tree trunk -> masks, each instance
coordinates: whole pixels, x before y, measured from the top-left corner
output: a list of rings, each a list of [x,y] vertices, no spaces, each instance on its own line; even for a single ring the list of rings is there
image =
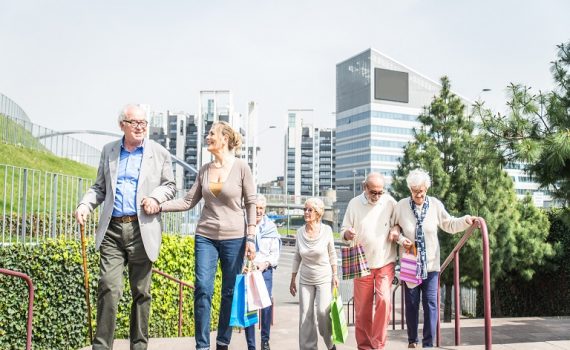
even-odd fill
[[[451,322],[452,308],[452,285],[450,284],[445,284],[445,289],[444,310],[444,318],[443,322],[447,322],[447,323]]]

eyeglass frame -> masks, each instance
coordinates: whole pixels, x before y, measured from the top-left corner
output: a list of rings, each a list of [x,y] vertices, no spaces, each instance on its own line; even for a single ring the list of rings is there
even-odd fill
[[[427,193],[427,189],[428,190],[426,187],[422,187],[419,189],[414,189],[410,187],[409,189],[412,195],[419,195],[423,193]]]
[[[374,191],[367,188],[367,191],[370,196],[381,196],[387,192],[383,190],[379,191]]]
[[[310,213],[315,212],[316,214],[316,209],[312,208],[303,208],[303,212],[308,212]]]
[[[127,123],[130,125],[130,126],[135,128],[137,127],[146,128],[148,125],[148,121],[146,120],[138,121],[140,120],[129,120],[125,119],[121,121]]]
[[[367,186],[369,185],[365,183],[365,185],[364,185],[367,192],[370,196],[377,196],[379,197],[386,193],[386,190],[382,189],[381,191],[376,191],[372,190]]]

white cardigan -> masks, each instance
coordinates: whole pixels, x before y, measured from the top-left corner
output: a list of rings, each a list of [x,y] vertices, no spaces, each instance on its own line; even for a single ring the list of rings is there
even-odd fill
[[[429,197],[429,208],[426,214],[423,225],[426,247],[426,253],[428,268],[428,272],[440,271],[440,247],[437,233],[439,228],[446,232],[453,234],[465,230],[470,226],[466,221],[468,216],[464,216],[459,218],[452,217],[446,210],[441,201],[433,197]],[[394,214],[394,222],[400,226],[405,237],[415,242],[416,219],[410,207],[409,200],[411,198],[407,197],[397,202]]]

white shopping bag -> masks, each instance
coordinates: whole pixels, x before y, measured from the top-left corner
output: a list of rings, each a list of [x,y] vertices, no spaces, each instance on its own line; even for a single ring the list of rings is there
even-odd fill
[[[271,300],[261,271],[255,270],[247,274],[246,282],[247,284],[246,291],[247,289],[248,311],[252,311],[265,308],[271,305]]]

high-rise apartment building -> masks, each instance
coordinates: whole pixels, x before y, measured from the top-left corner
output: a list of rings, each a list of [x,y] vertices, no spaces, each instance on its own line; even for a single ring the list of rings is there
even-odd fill
[[[241,158],[247,161],[251,168],[255,179],[257,174],[257,155],[259,150],[254,137],[257,124],[257,104],[253,102],[248,103],[248,115],[247,120],[243,119],[241,114],[234,111],[231,92],[227,90],[209,90],[200,92],[200,101],[197,116],[182,112],[176,113],[150,113],[149,137],[164,146],[175,156],[197,170],[203,165],[212,160],[212,156],[207,150],[205,139],[211,127],[215,122],[222,121],[228,122],[242,136]],[[174,170],[177,187],[188,189],[194,184],[196,177],[196,172],[175,164]]]
[[[162,113],[156,114],[151,114],[149,137],[162,145],[169,150],[170,153],[197,169],[199,168],[198,163],[198,153],[197,142],[198,134],[195,116],[183,112],[175,113],[166,112],[166,117]],[[196,177],[196,172],[185,169],[178,164],[173,163],[173,169],[177,186],[179,188],[189,189],[194,184]],[[166,120],[166,128],[164,123]]]
[[[211,127],[215,122],[222,121],[228,122],[233,128],[241,134],[242,140],[241,158],[247,161],[248,153],[248,127],[247,123],[243,120],[242,115],[234,110],[232,92],[228,90],[202,90],[200,94],[198,117],[197,121],[199,137],[198,139],[200,152],[199,155],[199,164],[203,165],[211,160],[211,156],[207,151],[207,147],[205,143],[205,138]]]
[[[317,196],[324,195],[324,191],[334,188],[335,180],[334,162],[335,158],[335,131],[331,129],[322,129],[316,128],[309,124],[303,124],[303,116],[306,120],[314,111],[310,109],[289,109],[288,114],[288,122],[287,133],[285,137],[285,154],[284,169],[285,173],[284,192],[290,195]]]

